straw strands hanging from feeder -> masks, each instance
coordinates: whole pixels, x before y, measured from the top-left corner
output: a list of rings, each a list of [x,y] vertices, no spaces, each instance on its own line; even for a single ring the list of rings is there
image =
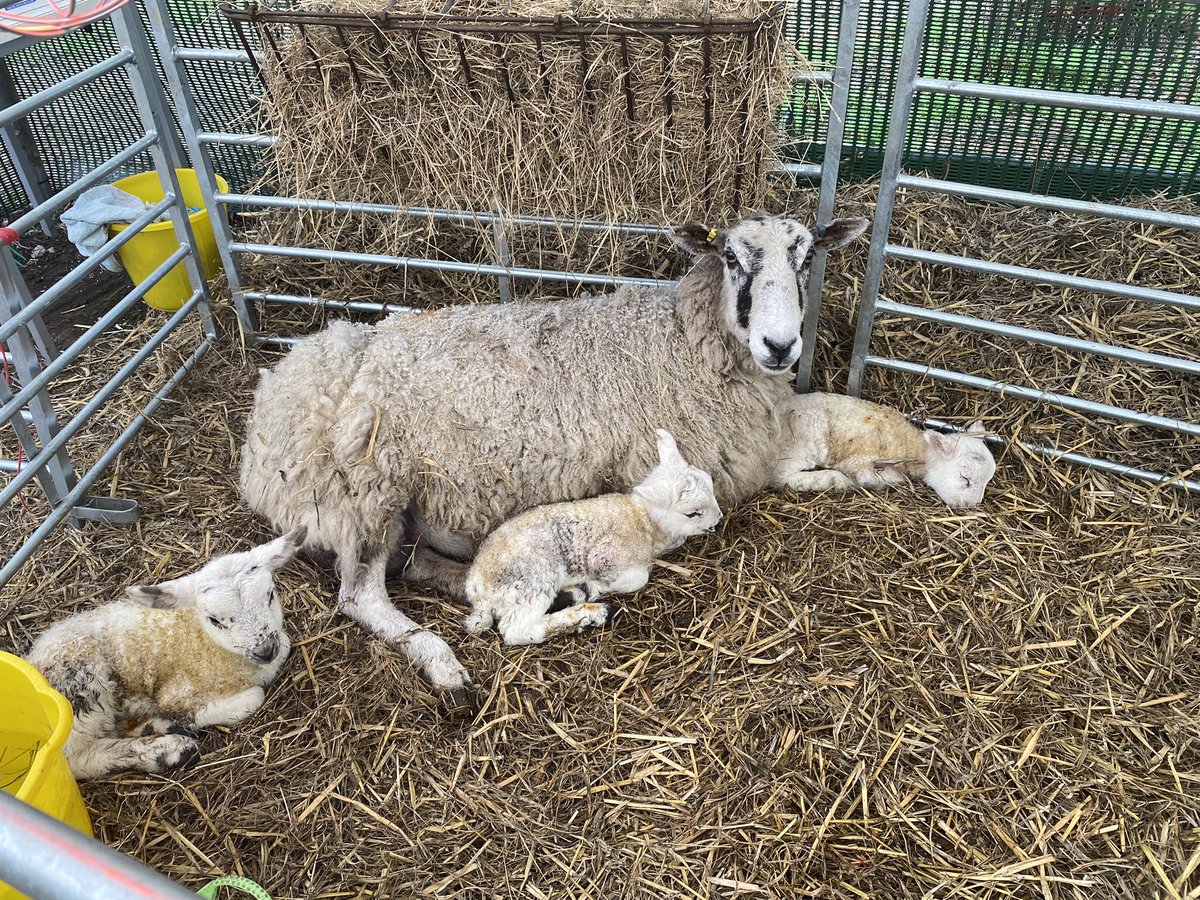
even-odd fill
[[[253,29],[264,50],[265,126],[274,135],[275,190],[299,197],[483,210],[571,219],[659,223],[695,219],[727,220],[770,202],[773,181],[768,172],[782,147],[776,114],[796,71],[780,40],[781,8],[754,0],[702,4],[696,0],[653,0],[640,4],[601,2],[571,5],[540,0],[505,5],[465,2],[443,16],[420,2],[397,4],[385,12],[357,0],[338,0],[334,8],[304,3],[291,11],[225,10],[238,28]],[[264,238],[365,251],[495,262],[489,227],[431,230],[420,223],[328,215],[273,214],[266,218]],[[625,242],[615,234],[583,235],[567,227],[561,232],[512,236],[513,264],[611,269],[632,265],[636,274],[656,274],[635,258],[644,241]],[[479,285],[494,295],[494,281]]]

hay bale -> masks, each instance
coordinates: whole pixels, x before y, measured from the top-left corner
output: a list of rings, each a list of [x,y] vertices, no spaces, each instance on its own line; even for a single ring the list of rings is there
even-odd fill
[[[780,38],[782,16],[763,0],[660,0],[566,4],[542,0],[506,4],[464,3],[446,17],[421,1],[393,4],[386,18],[363,0],[339,0],[334,5],[303,2],[295,13],[230,13],[236,23],[252,22],[265,49],[263,110],[267,130],[274,135],[272,188],[285,195],[426,207],[497,210],[509,215],[658,223],[732,219],[767,203],[775,190],[767,170],[784,143],[776,116],[796,69]],[[259,239],[346,250],[496,263],[492,229],[484,224],[432,229],[427,223],[331,214],[273,212],[260,220]],[[567,227],[560,233],[524,229],[513,235],[511,264],[638,273],[639,244],[615,233],[584,233]],[[340,265],[319,278],[322,296],[361,300],[367,288],[387,283],[393,290],[445,286],[443,275],[398,276],[393,268],[358,273]],[[303,283],[302,293],[316,293],[309,264],[277,260],[248,266],[253,281],[275,290]],[[495,297],[493,280],[475,300]]]

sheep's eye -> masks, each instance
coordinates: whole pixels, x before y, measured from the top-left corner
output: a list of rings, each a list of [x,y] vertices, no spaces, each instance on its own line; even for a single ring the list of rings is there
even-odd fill
[[[726,262],[731,266],[738,265],[738,260],[736,254],[732,249],[727,248],[724,253]]]
[[[699,511],[693,511],[695,512],[690,512],[685,515],[689,518],[699,517],[702,513]]]
[[[259,569],[259,565],[254,565],[246,570],[247,574],[250,574],[255,572]]]
[[[226,629],[228,626],[223,623],[217,618],[214,616],[208,616],[208,622],[215,627],[221,629]]]
[[[272,589],[269,596],[269,604],[276,602],[278,598],[277,591],[274,589]]]
[[[964,477],[963,480],[966,487],[968,487],[972,486],[972,481],[970,478]]]

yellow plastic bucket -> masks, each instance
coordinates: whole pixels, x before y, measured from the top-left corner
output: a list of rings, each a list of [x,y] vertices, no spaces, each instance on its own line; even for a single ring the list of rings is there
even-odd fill
[[[150,224],[118,250],[118,256],[134,284],[140,284],[179,247],[173,224],[168,220]],[[191,227],[198,245],[200,260],[206,279],[211,280],[217,271],[219,257],[216,242],[194,169],[175,169],[185,204],[199,210],[190,214]],[[153,308],[172,312],[178,310],[191,296],[194,288],[190,285],[184,263],[180,262],[146,294],[145,302]],[[118,180],[112,185],[149,203],[157,203],[163,199],[164,193],[157,172],[148,172]],[[220,192],[228,192],[228,184],[219,176],[215,176]],[[129,226],[114,223],[109,229],[114,235]]]
[[[62,750],[72,727],[73,716],[71,706],[63,696],[51,688],[39,672],[19,657],[0,651],[0,756],[0,788],[89,836],[93,836],[92,826],[77,785],[71,774]],[[0,900],[13,900],[24,896],[0,882]]]

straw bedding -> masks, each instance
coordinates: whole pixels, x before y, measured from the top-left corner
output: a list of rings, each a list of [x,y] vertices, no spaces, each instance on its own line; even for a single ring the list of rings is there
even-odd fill
[[[279,898],[526,897],[1142,898],[1200,896],[1200,665],[1196,651],[1200,557],[1193,499],[1007,450],[982,508],[949,513],[925,489],[837,496],[768,493],[731,515],[720,534],[690,543],[663,564],[610,630],[530,649],[502,649],[497,640],[459,637],[455,604],[396,585],[393,593],[414,616],[450,638],[480,687],[474,708],[443,708],[400,656],[336,614],[334,580],[302,562],[281,575],[295,653],[264,709],[242,727],[205,736],[200,767],[168,777],[129,776],[84,786],[101,837],[193,888],[217,873],[243,872]],[[259,359],[222,345],[172,397],[104,481],[103,490],[140,499],[144,516],[137,527],[59,531],[6,589],[0,615],[5,644],[22,650],[48,621],[111,596],[124,584],[178,574],[205,557],[265,538],[264,526],[241,507],[233,484],[237,449]],[[1195,244],[1125,226],[1071,223],[910,196],[897,207],[899,240],[974,242],[1000,257],[1129,273],[1170,286],[1200,263]],[[1133,311],[1074,296],[1067,305],[1029,290],[898,268],[884,286],[888,297],[964,310],[981,303],[1006,321],[1087,325],[1142,346],[1194,352],[1195,322]],[[957,419],[983,412],[998,431],[1052,439],[1077,424],[913,380],[875,384],[874,395],[907,410]],[[950,368],[973,356],[1051,381],[1068,376],[1041,350],[928,339],[898,323],[885,323],[880,352],[927,357]],[[850,335],[849,304],[861,278],[863,249],[832,261],[818,383],[839,386]],[[75,372],[77,390],[111,370],[153,323],[130,324]],[[1090,370],[1081,387],[1121,400],[1169,390],[1152,380],[1100,378]],[[1142,449],[1132,430],[1095,426],[1089,439],[1119,453]],[[1175,412],[1197,408],[1194,383],[1169,379]],[[6,511],[5,550],[34,522],[19,509]],[[1157,452],[1194,465],[1195,447],[1153,441]],[[164,372],[185,353],[194,330],[160,354]],[[848,189],[842,209],[867,209],[870,193]],[[121,423],[104,422],[86,456]]]

